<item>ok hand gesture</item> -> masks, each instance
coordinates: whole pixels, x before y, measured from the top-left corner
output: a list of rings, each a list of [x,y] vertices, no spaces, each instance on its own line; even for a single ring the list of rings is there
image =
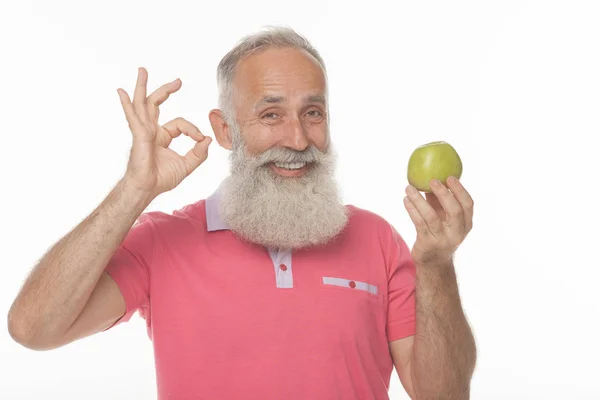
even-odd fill
[[[162,193],[173,189],[207,159],[208,153],[208,147],[212,139],[203,135],[197,127],[190,122],[182,118],[176,118],[161,126],[158,122],[159,114],[159,107],[173,93],[180,89],[182,84],[179,79],[164,85],[147,97],[146,92],[148,74],[145,68],[139,68],[133,103],[125,90],[118,89],[120,100],[133,137],[133,142],[125,176],[125,181],[130,185],[147,194],[152,198]],[[182,156],[169,148],[171,141],[182,133],[196,141],[195,146]]]

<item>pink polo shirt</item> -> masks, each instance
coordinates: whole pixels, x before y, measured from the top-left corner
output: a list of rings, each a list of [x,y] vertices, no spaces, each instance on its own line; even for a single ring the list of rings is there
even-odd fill
[[[415,334],[415,270],[408,247],[396,230],[381,217],[371,212],[349,205],[351,216],[348,226],[336,240],[326,246],[292,253],[284,249],[270,249],[240,241],[218,217],[218,189],[212,196],[169,214],[161,212],[145,212],[133,227],[107,267],[107,272],[114,278],[125,298],[127,313],[112,327],[128,320],[137,311],[147,322],[147,332],[154,346],[158,399],[305,399],[318,400],[388,399],[389,382],[393,368],[388,342]]]

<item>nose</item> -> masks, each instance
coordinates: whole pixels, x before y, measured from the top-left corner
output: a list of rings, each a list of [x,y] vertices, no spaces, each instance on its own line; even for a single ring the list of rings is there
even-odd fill
[[[305,128],[299,118],[296,117],[289,120],[284,130],[284,134],[282,140],[282,146],[293,149],[299,151],[303,151],[309,146],[309,142]]]

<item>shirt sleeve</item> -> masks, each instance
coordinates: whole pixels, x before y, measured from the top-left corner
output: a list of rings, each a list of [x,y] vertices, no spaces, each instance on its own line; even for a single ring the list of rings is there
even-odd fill
[[[124,298],[126,306],[125,314],[105,330],[107,330],[121,323],[129,321],[135,312],[139,311],[141,316],[146,319],[149,315],[149,272],[152,261],[155,237],[154,232],[154,223],[148,214],[142,214],[130,230],[106,266],[105,270],[117,284]]]
[[[416,274],[415,265],[411,256],[411,252],[406,243],[398,232],[390,225],[389,228],[387,255],[388,271],[388,305],[386,333],[389,342],[410,336],[415,334],[416,324],[415,292]]]

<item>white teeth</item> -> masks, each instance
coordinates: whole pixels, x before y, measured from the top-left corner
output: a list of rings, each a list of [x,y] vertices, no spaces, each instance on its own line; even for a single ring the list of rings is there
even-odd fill
[[[286,169],[291,170],[299,169],[304,167],[307,163],[304,162],[300,163],[283,163],[275,162],[275,164],[277,167]]]

